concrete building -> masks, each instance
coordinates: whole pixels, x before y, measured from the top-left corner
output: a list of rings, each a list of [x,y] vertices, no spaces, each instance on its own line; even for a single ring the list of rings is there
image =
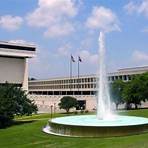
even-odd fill
[[[23,89],[27,91],[28,89],[28,58],[31,58],[35,56],[35,50],[36,50],[35,46],[31,45],[21,44],[12,43],[8,42],[4,42],[0,41],[0,83],[1,85],[7,82],[10,83],[18,85],[16,86],[21,86]]]
[[[81,107],[91,111],[92,110],[96,109],[96,104],[97,84],[98,78],[94,75],[87,75],[83,76],[80,76],[78,80],[78,77],[72,77],[72,80],[68,77],[52,78],[45,80],[37,80],[29,81],[29,90],[30,98],[34,100],[35,100],[36,103],[39,109],[39,111],[44,112],[50,112],[50,107],[53,106],[55,111],[59,112],[58,104],[60,100],[62,97],[67,95],[76,97]],[[118,79],[120,79],[126,82],[127,81],[131,80],[132,75],[140,74],[146,72],[148,72],[148,66],[144,66],[146,67],[138,67],[132,68],[120,69],[116,72],[112,73],[108,73],[108,81],[109,83],[114,81]]]

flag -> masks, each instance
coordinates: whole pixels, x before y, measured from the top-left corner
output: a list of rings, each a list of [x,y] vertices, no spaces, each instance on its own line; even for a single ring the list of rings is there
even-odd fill
[[[81,63],[82,61],[82,60],[80,56],[79,55],[78,59]]]
[[[71,61],[74,62],[75,62],[75,60],[73,56],[71,54]]]

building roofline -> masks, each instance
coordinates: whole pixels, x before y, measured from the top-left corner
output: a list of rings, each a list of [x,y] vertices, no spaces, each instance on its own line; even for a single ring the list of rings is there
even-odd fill
[[[0,48],[7,49],[21,50],[35,51],[36,50],[36,46],[32,44],[20,43],[14,43],[6,41],[0,41]]]
[[[9,41],[4,41],[0,40],[0,44],[4,44],[17,45],[31,47],[36,47],[35,44],[25,43],[19,43],[15,42],[17,43]]]
[[[51,80],[49,81],[56,80],[61,80],[62,77],[63,81],[65,79],[70,79],[70,77],[66,76],[68,77],[64,76],[63,77],[61,76],[57,77],[51,77],[47,79],[41,79],[29,80],[29,82],[43,81],[47,81]],[[96,76],[96,74],[91,74],[87,75],[80,75],[79,78],[88,77]],[[72,76],[72,79],[78,78],[78,76]]]
[[[141,68],[145,68],[147,69],[144,69],[148,71],[148,66],[143,66],[141,67],[127,68],[120,69],[115,72],[110,72],[106,73],[110,76],[111,75],[120,74],[121,72],[125,72],[124,69],[127,70],[125,69],[129,69],[128,72],[132,72],[132,69],[134,71],[141,70],[145,70]],[[69,77],[65,77],[67,76],[61,77],[63,76],[59,77],[54,77],[46,79],[41,79],[33,80],[29,80],[29,82],[35,82],[44,81],[48,81],[51,80],[49,81],[55,80],[59,80],[64,79],[62,80],[70,78],[69,79],[71,78]],[[79,78],[88,77],[94,77],[92,76],[96,77],[98,75],[96,74],[90,74],[88,75],[80,75]],[[79,77],[77,76],[73,76],[72,79]],[[136,70],[134,69],[139,68]]]
[[[139,70],[143,70],[148,69],[148,66],[146,65],[144,66],[140,66],[134,67],[122,68],[118,69],[118,72],[127,71],[132,71]]]

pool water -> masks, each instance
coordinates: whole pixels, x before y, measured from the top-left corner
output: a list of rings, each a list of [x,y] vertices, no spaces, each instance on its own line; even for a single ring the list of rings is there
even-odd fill
[[[78,116],[71,116],[56,118],[52,119],[51,122],[54,123],[67,125],[84,126],[126,126],[135,125],[148,124],[148,118],[132,116],[121,116],[117,115],[112,118],[113,119],[98,120],[96,117],[96,115],[82,115]]]

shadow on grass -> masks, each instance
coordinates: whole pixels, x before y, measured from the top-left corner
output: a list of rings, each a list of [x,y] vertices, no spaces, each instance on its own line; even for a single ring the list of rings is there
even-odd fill
[[[25,120],[20,121],[16,121],[15,120],[11,121],[9,124],[3,125],[5,126],[0,127],[0,129],[5,129],[9,127],[21,125],[28,124],[38,121],[36,120],[29,120],[23,121]]]
[[[19,121],[13,121],[11,125],[10,126],[20,125],[25,124],[36,122],[38,120],[23,120]]]

